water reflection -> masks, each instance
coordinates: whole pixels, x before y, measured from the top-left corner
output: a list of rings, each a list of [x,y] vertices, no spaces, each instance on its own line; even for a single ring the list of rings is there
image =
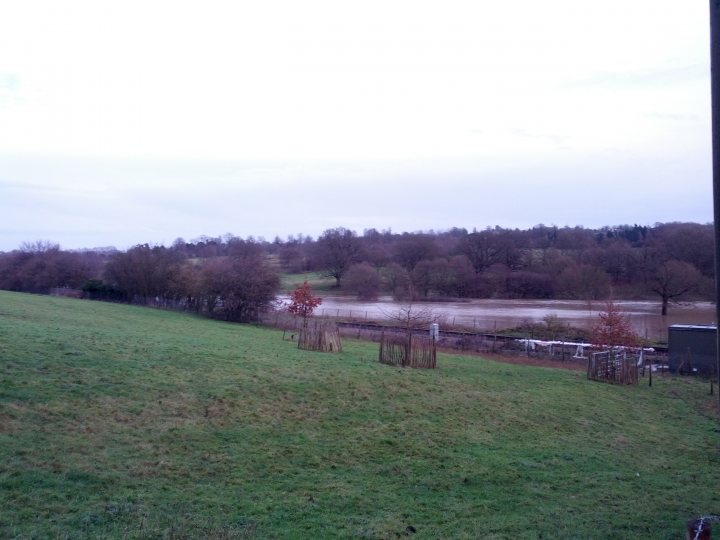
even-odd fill
[[[460,302],[433,302],[416,304],[431,309],[449,324],[461,325],[483,331],[516,327],[527,321],[540,323],[546,315],[555,315],[564,322],[576,327],[591,328],[605,304],[601,301],[541,300],[513,300],[477,299]],[[615,301],[621,310],[628,315],[636,331],[641,335],[653,339],[666,339],[668,326],[672,324],[712,324],[715,320],[715,305],[710,302],[694,302],[671,306],[667,317],[660,316],[660,303],[652,301]],[[403,304],[393,301],[391,297],[381,297],[377,301],[365,302],[345,297],[327,296],[318,310],[319,315],[350,317],[364,319],[385,319]]]

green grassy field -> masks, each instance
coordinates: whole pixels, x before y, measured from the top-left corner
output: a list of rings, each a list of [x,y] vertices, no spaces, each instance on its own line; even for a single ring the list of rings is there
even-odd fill
[[[5,538],[468,538],[682,538],[686,519],[720,510],[719,422],[705,383],[689,379],[656,377],[654,386],[620,387],[585,381],[582,373],[505,364],[469,357],[441,355],[437,371],[403,370],[377,364],[374,344],[346,341],[344,354],[333,355],[300,351],[273,330],[229,324],[146,308],[0,292],[0,537]]]
[[[310,284],[314,292],[325,292],[338,291],[335,287],[336,283],[335,279],[322,272],[309,272],[300,274],[281,274],[281,288],[283,292],[291,292],[306,281]]]

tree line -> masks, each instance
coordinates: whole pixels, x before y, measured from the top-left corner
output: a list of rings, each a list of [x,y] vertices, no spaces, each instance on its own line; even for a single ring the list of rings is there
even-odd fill
[[[396,233],[369,229],[360,234],[343,227],[329,229],[316,238],[301,234],[271,241],[227,235],[223,237],[203,237],[189,242],[179,238],[170,246],[139,245],[122,252],[114,249],[66,251],[48,241],[24,244],[17,250],[0,254],[0,289],[44,293],[57,289],[81,290],[87,298],[165,305],[230,320],[249,321],[272,302],[280,288],[280,273],[320,272],[332,277],[338,290],[368,300],[387,293],[397,299],[502,298],[599,300],[609,298],[637,299],[658,298],[665,312],[669,303],[678,299],[711,299],[713,295],[714,253],[713,228],[711,224],[667,223],[652,226],[627,225],[595,229],[538,225],[529,229],[490,228],[470,231],[458,228],[437,232]]]
[[[62,251],[58,245],[45,242],[24,245],[18,250],[0,255],[0,288],[24,292],[45,293],[68,291],[82,291],[83,296],[90,299],[133,303],[178,309],[232,321],[245,322],[257,320],[258,316],[275,298],[280,286],[280,279],[276,268],[267,257],[262,243],[233,238],[223,246],[223,253],[203,260],[188,257],[175,247],[137,245],[125,251],[112,250],[94,251],[90,250]]]

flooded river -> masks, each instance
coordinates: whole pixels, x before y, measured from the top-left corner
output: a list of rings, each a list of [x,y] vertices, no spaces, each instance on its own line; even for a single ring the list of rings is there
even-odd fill
[[[546,315],[555,315],[568,325],[589,329],[596,321],[605,304],[601,301],[533,300],[474,299],[469,301],[416,303],[419,308],[429,308],[448,324],[456,324],[483,331],[516,327],[526,322],[541,322]],[[667,317],[660,316],[660,303],[653,301],[615,301],[621,310],[629,316],[632,323],[638,333],[651,339],[667,339],[667,326],[674,324],[710,324],[715,322],[715,305],[710,302],[696,302],[671,305]],[[376,301],[365,302],[346,297],[326,296],[317,311],[317,315],[336,316],[373,320],[388,318],[404,304],[393,301],[391,297],[381,297]]]

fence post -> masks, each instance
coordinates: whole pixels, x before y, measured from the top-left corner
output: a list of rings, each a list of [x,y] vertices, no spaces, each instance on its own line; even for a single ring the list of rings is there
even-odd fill
[[[492,347],[492,352],[494,353],[496,352],[497,344],[497,322],[495,319],[494,324],[493,336]]]
[[[437,363],[436,356],[436,341],[435,334],[433,334],[432,341],[432,369],[436,368],[436,361]]]
[[[408,338],[407,342],[405,360],[404,358],[403,366],[407,366],[411,364],[412,360],[412,331],[408,334]]]

